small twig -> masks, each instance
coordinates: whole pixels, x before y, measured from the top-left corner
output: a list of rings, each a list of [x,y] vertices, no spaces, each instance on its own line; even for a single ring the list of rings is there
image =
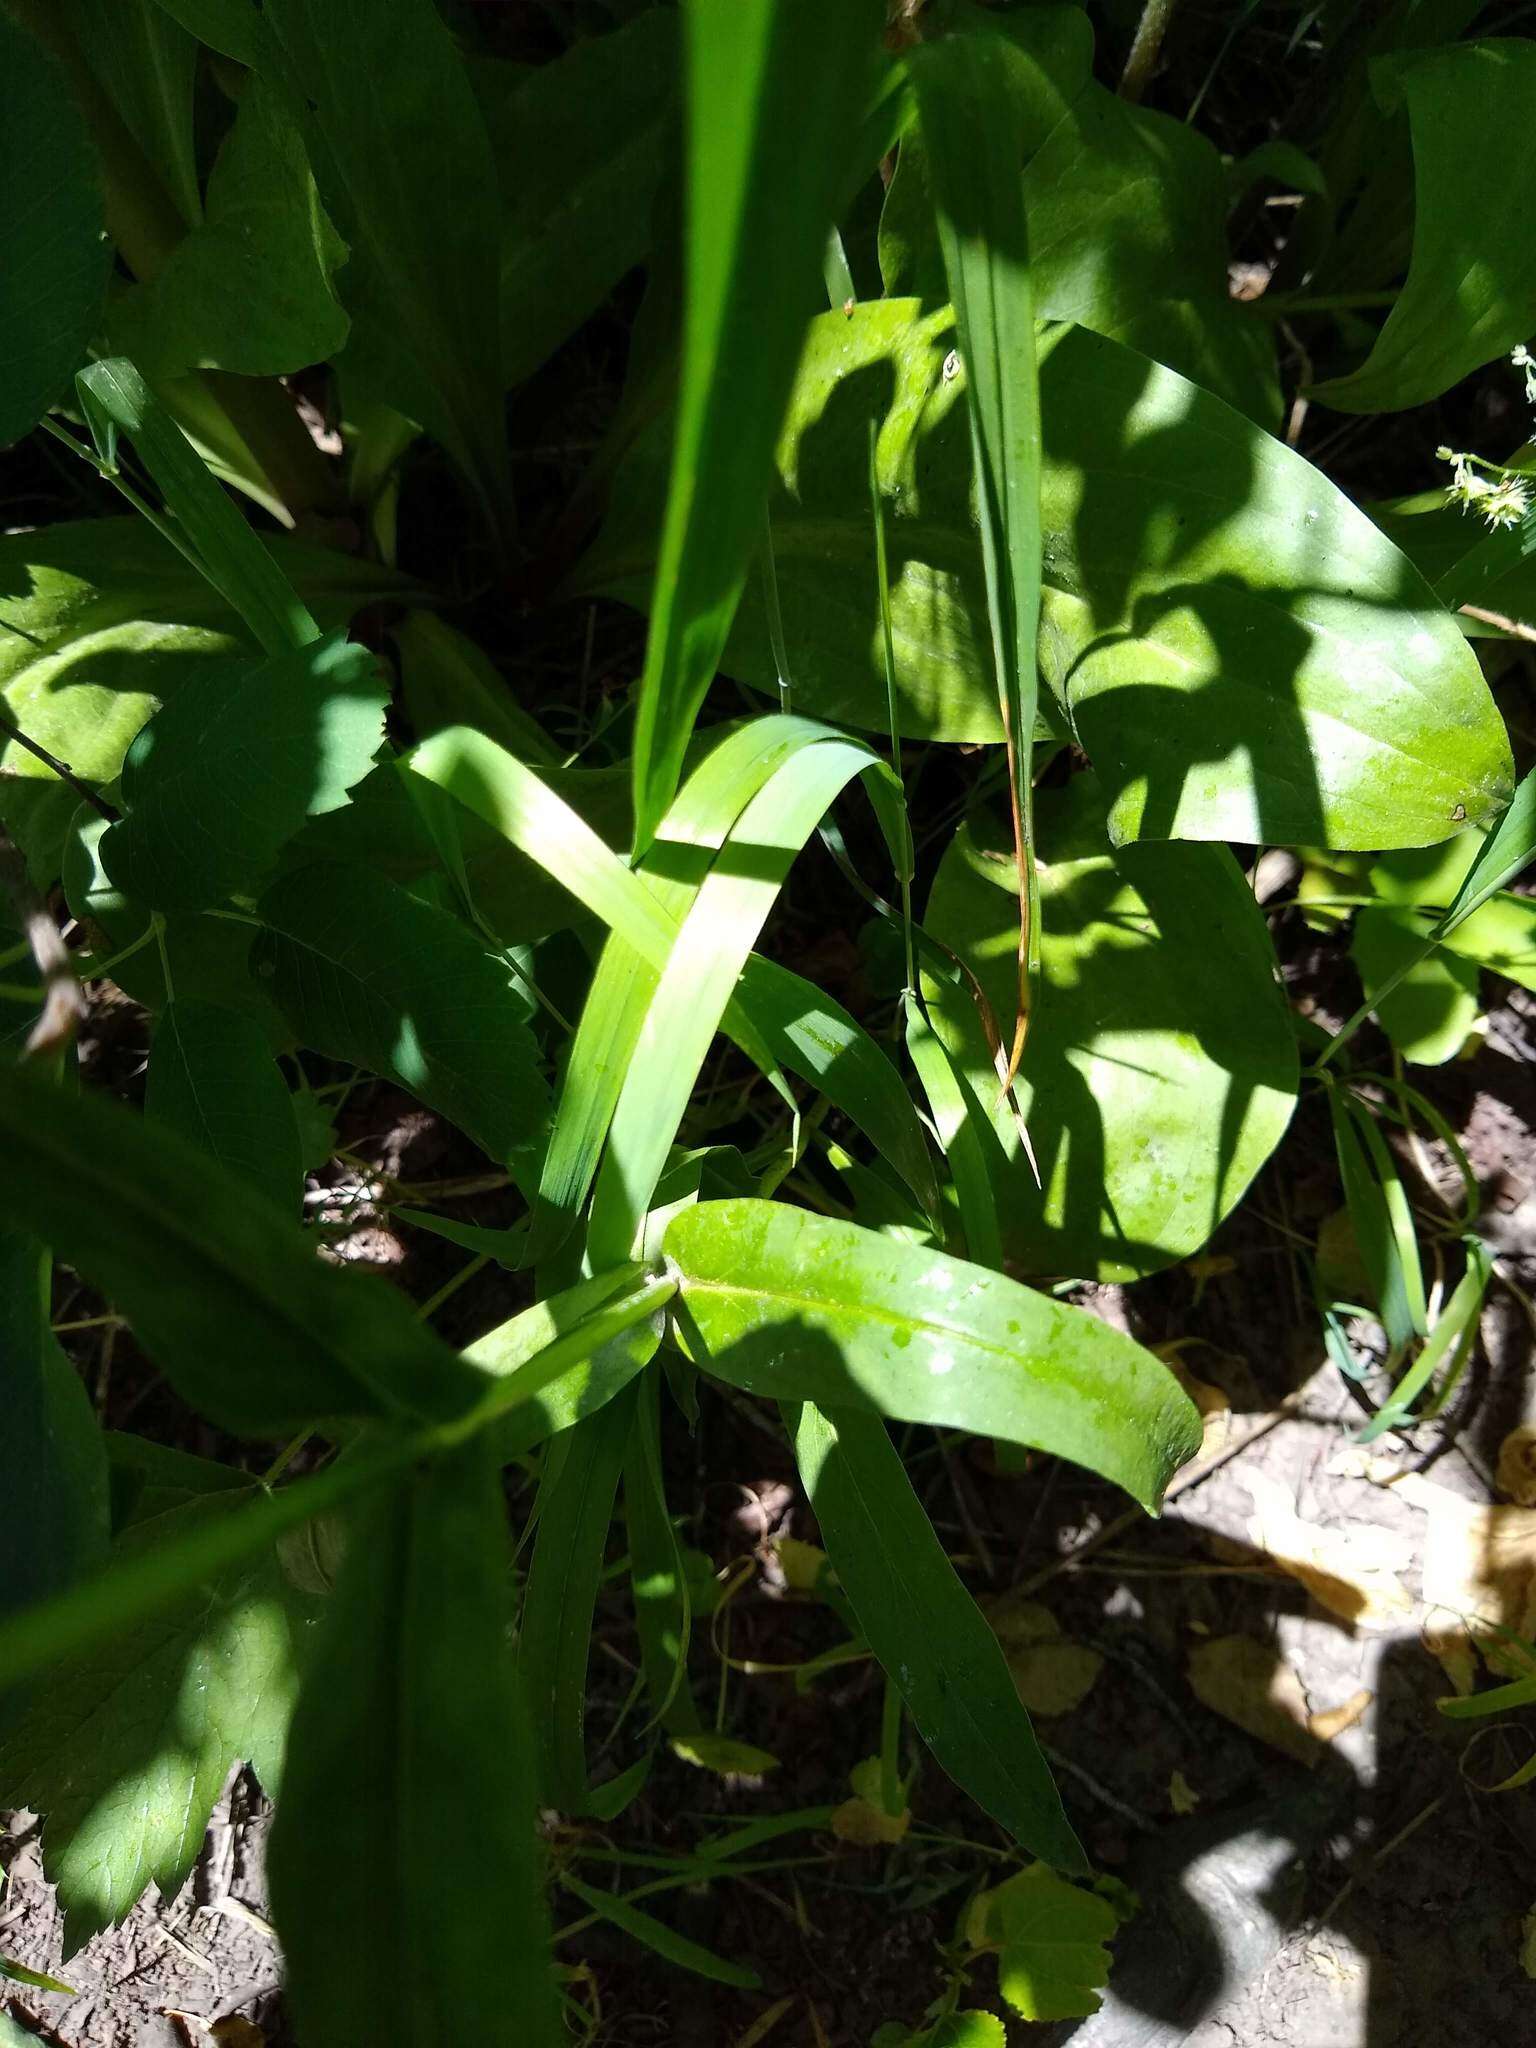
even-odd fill
[[[1166,33],[1176,6],[1176,0],[1145,0],[1118,88],[1120,97],[1132,103],[1140,102],[1155,69]]]
[[[69,766],[24,732],[4,711],[0,709],[0,730],[47,767],[79,797],[110,822],[117,821],[118,813],[96,790],[79,778]]]

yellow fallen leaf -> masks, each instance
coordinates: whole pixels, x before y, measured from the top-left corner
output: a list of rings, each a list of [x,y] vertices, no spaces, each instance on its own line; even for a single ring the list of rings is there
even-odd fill
[[[1193,1790],[1182,1772],[1176,1769],[1171,1773],[1168,1791],[1170,1808],[1174,1814],[1183,1817],[1194,1812],[1199,1803],[1200,1795]]]
[[[1400,1627],[1414,1614],[1416,1602],[1398,1574],[1412,1563],[1413,1549],[1409,1535],[1366,1523],[1340,1528],[1317,1527],[1300,1517],[1286,1488],[1270,1474],[1258,1469],[1234,1474],[1249,1492],[1255,1511],[1248,1523],[1248,1539],[1300,1582],[1324,1608],[1366,1630],[1388,1630]]]
[[[1105,1661],[1100,1653],[1064,1637],[1054,1617],[1044,1605],[1006,1593],[987,1604],[987,1615],[1002,1647],[1022,1703],[1032,1714],[1046,1718],[1068,1714],[1082,1702],[1095,1683]]]
[[[1245,1635],[1228,1635],[1196,1645],[1189,1657],[1190,1686],[1203,1704],[1259,1740],[1310,1767],[1316,1767],[1324,1747],[1310,1732],[1307,1702],[1297,1675],[1281,1661],[1272,1647]]]
[[[1192,1463],[1197,1463],[1224,1449],[1230,1430],[1232,1417],[1229,1397],[1223,1389],[1194,1375],[1184,1363],[1179,1345],[1171,1343],[1155,1347],[1156,1353],[1165,1362],[1197,1409],[1202,1419],[1202,1447]]]
[[[1518,1506],[1536,1509],[1536,1427],[1522,1425],[1509,1433],[1501,1444],[1497,1460],[1496,1483],[1499,1491],[1509,1496]]]
[[[1310,1733],[1322,1742],[1331,1741],[1361,1720],[1374,1700],[1373,1691],[1362,1687],[1346,1701],[1335,1707],[1309,1714],[1307,1724]]]
[[[1428,1613],[1423,1635],[1458,1693],[1472,1691],[1477,1669],[1476,1651],[1495,1670],[1510,1676],[1526,1674],[1532,1661],[1499,1631],[1527,1641],[1536,1633],[1536,1508],[1484,1504],[1467,1500],[1415,1473],[1398,1480],[1392,1490],[1429,1514],[1423,1549],[1423,1597]]]
[[[826,1552],[817,1546],[791,1536],[781,1536],[774,1545],[786,1584],[793,1591],[807,1593],[815,1591],[828,1562]]]

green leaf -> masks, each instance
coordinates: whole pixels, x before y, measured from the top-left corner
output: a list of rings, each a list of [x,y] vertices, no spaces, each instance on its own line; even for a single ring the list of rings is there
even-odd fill
[[[126,358],[119,356],[94,362],[75,379],[80,402],[105,458],[114,461],[117,434],[127,434],[161,492],[170,517],[165,529],[242,619],[265,653],[280,654],[319,638],[320,629],[282,573],[270,550],[237,510],[183,432]]]
[[[4,1956],[0,1956],[0,1977],[23,1985],[72,1997],[79,1995],[75,1989],[56,1978],[29,1969]],[[30,2041],[33,2037],[28,2035],[24,2038]],[[5,2039],[0,2033],[0,2042]]]
[[[629,1541],[631,1593],[653,1721],[674,1733],[696,1734],[702,1725],[686,1672],[692,1621],[692,1601],[686,1562],[667,1502],[660,1431],[660,1376],[653,1371],[638,1384],[635,1418],[623,1465],[624,1516]]]
[[[634,1421],[636,1388],[633,1381],[598,1412],[552,1442],[546,1454],[536,1507],[537,1532],[519,1630],[518,1669],[535,1733],[541,1801],[576,1816],[589,1810],[584,1728],[593,1619],[620,1474]]]
[[[188,1876],[201,1847],[210,1812],[233,1765],[249,1761],[268,1790],[276,1792],[286,1726],[296,1687],[295,1663],[311,1607],[286,1580],[271,1549],[218,1571],[157,1617],[58,1666],[22,1720],[0,1742],[0,1794],[8,1805],[27,1805],[44,1815],[44,1862],[66,1916],[66,1956],[98,1930],[123,1918],[151,1882],[169,1902]],[[134,1523],[116,1547],[124,1558],[239,1514],[259,1492],[252,1486],[204,1495]]]
[[[1503,805],[1512,781],[1506,735],[1475,657],[1410,562],[1307,461],[1174,373],[1084,330],[1064,330],[1042,346],[1043,675],[1113,795],[1116,836],[1178,836],[1369,848],[1431,842]],[[771,501],[775,570],[797,703],[816,714],[883,732],[887,714],[873,534],[865,483],[869,416],[882,420],[876,462],[885,499],[899,711],[904,735],[977,743],[1001,739],[971,501],[971,461],[949,316],[907,300],[870,303],[812,321],[777,456],[780,481]],[[609,520],[577,578],[581,588],[647,603],[665,438],[643,435],[616,480]],[[721,665],[759,690],[778,688],[760,595],[750,583]]]
[[[257,1190],[276,1208],[296,1209],[302,1180],[298,1126],[291,1096],[262,1029],[251,1017],[193,997],[181,996],[166,1005],[152,1036],[145,1099],[145,1114],[176,1132]]]
[[[999,1988],[1006,2002],[1026,2020],[1041,2021],[1087,2016],[1100,2009],[1099,1991],[1108,1981],[1111,1960],[1106,1945],[1119,1927],[1116,1912],[1107,1899],[1072,1885],[1037,1867],[1021,1873],[986,1895],[986,1932],[998,1943]]]
[[[781,1401],[806,1401],[987,1434],[1066,1457],[1101,1473],[1152,1510],[1173,1471],[1199,1448],[1196,1412],[1166,1368],[1126,1336],[1082,1310],[1069,1308],[996,1272],[771,1201],[733,1200],[698,1204],[673,1219],[664,1246],[680,1287],[677,1325],[699,1365],[730,1383]]]
[[[1410,1205],[1391,1154],[1378,1129],[1371,1109],[1347,1090],[1330,1085],[1328,1095],[1338,1161],[1350,1221],[1371,1285],[1372,1297],[1392,1348],[1399,1351],[1428,1332],[1422,1269]]]
[[[281,86],[298,118],[321,199],[350,251],[340,288],[352,325],[345,367],[364,389],[421,425],[441,443],[475,491],[494,528],[510,515],[510,483],[504,436],[497,285],[501,232],[496,170],[484,124],[460,55],[432,0],[342,0],[265,0],[249,12],[265,26],[257,66]]]
[[[882,1421],[849,1411],[825,1411],[808,1401],[791,1416],[797,1460],[833,1566],[863,1634],[903,1698],[919,1732],[947,1773],[1026,1848],[1065,1869],[1084,1870],[1087,1863],[1064,1811],[995,1635],[956,1575],[915,1493]]]
[[[260,13],[248,0],[157,0],[157,4],[209,47],[243,65],[255,66],[263,54]]]
[[[1536,280],[1523,255],[1536,189],[1536,177],[1522,152],[1502,149],[1497,138],[1526,131],[1536,107],[1536,47],[1521,38],[1498,38],[1408,54],[1372,68],[1378,96],[1392,104],[1406,103],[1413,143],[1415,208],[1412,258],[1406,283],[1365,363],[1353,374],[1315,386],[1313,399],[1349,412],[1372,413],[1424,404],[1528,337],[1536,323]]]
[[[343,806],[350,788],[365,775],[382,740],[389,686],[374,654],[338,633],[260,662],[220,662],[186,684],[138,733],[124,760],[121,788],[128,815],[104,836],[100,854],[108,876],[132,899],[163,910],[196,912],[235,894],[254,893],[305,819]]]
[[[360,864],[315,863],[283,875],[261,898],[257,912],[270,930],[257,944],[257,973],[270,974],[272,993],[304,1045],[386,1075],[460,1126],[491,1157],[526,1179],[542,1147],[549,1116],[549,1095],[513,972],[465,925]]]
[[[1479,1013],[1477,964],[1442,949],[1425,954],[1425,926],[1405,910],[1372,906],[1357,912],[1349,947],[1367,999],[1391,1045],[1410,1063],[1436,1066],[1454,1058],[1466,1042]]]
[[[1102,801],[1092,774],[1082,774],[1037,802],[1042,942],[1040,999],[1015,1089],[1044,1182],[1037,1186],[1007,1107],[999,1104],[992,1053],[973,999],[962,982],[925,982],[932,1018],[1010,1161],[998,1197],[1005,1254],[1028,1271],[1123,1279],[1156,1269],[1199,1248],[1237,1201],[1286,1130],[1297,1088],[1297,1050],[1263,918],[1227,849],[1174,843],[1106,847]],[[981,818],[960,829],[940,865],[926,912],[926,927],[970,967],[1000,1014],[1012,1004],[1018,936],[1017,889],[1006,824]]]
[[[678,424],[656,582],[656,604],[637,704],[634,750],[636,844],[646,848],[676,787],[689,737],[721,654],[757,539],[774,438],[793,375],[795,351],[848,151],[846,130],[855,124],[874,73],[881,13],[871,0],[849,0],[829,12],[818,0],[782,0],[773,9],[695,5],[686,11],[688,201],[685,320]]]
[[[27,432],[65,392],[99,321],[112,257],[104,227],[101,175],[95,148],[57,63],[32,37],[8,18],[0,18],[0,127],[5,137],[5,185],[10,196],[0,226],[0,443],[6,446]]]
[[[266,80],[256,75],[243,88],[233,127],[221,146],[208,182],[206,218],[172,250],[162,269],[113,303],[110,326],[114,344],[155,377],[174,377],[196,367],[258,376],[293,372],[334,355],[346,341],[350,324],[336,294],[335,275],[348,254],[319,203],[301,136],[281,97]]]
[[[108,1534],[108,1479],[103,1436],[84,1384],[53,1336],[49,1320],[51,1261],[41,1244],[9,1227],[0,1232],[0,1357],[7,1394],[7,1445],[11,1463],[7,1484],[0,1491],[0,1606],[7,1610],[37,1602],[87,1576],[105,1557]]]
[[[488,1443],[481,1437],[417,1468],[360,1513],[292,1724],[282,1803],[270,1842],[269,1872],[274,1915],[287,1963],[288,1994],[302,2037],[335,2048],[421,2048],[506,2038],[510,2024],[531,2048],[556,2048],[562,2037],[550,1975],[548,1921],[541,1890],[530,1733],[507,1646],[509,1560],[501,1483]]]
[[[487,125],[503,193],[503,242],[500,283],[503,373],[509,385],[526,379],[589,316],[649,247],[652,210],[674,119],[678,68],[676,16],[664,8],[650,6],[612,34],[579,39],[559,58],[528,73],[489,111]]]
[[[140,518],[66,522],[0,538],[0,689],[8,714],[25,732],[89,783],[108,786],[118,774],[127,747],[148,718],[187,678],[205,674],[210,658],[251,652],[253,643],[233,607],[160,535]],[[283,578],[323,629],[342,625],[362,606],[411,587],[386,568],[275,534],[264,541]],[[64,829],[79,799],[37,758],[7,738],[0,752],[0,812],[9,820],[41,803],[52,822],[43,860],[56,863]],[[58,866],[48,865],[42,879],[51,880]]]
[[[620,1896],[592,1889],[567,1872],[561,1875],[560,1884],[593,1913],[672,1964],[708,1980],[746,1990],[761,1989],[761,1978],[750,1968],[731,1961],[686,1938]]]
[[[11,1194],[35,1230],[123,1311],[152,1359],[186,1398],[222,1427],[242,1434],[283,1434],[328,1416],[454,1418],[483,1392],[483,1375],[462,1364],[413,1318],[400,1295],[315,1258],[296,1224],[185,1141],[109,1101],[76,1095],[23,1070],[0,1070],[0,1126]]]

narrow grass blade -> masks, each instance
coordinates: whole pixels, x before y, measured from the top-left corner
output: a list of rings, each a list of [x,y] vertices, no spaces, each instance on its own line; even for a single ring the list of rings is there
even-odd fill
[[[912,68],[929,156],[939,235],[955,315],[966,382],[991,633],[1008,757],[1021,912],[1018,1014],[1006,1077],[1011,1082],[1022,1054],[1039,943],[1032,821],[1032,754],[1038,697],[1037,644],[1041,586],[1040,410],[1023,186],[1024,122],[998,38],[958,36],[924,45],[912,55]]]
[[[676,787],[689,735],[718,663],[760,531],[771,460],[853,131],[875,76],[882,12],[874,0],[778,0],[774,6],[693,0],[686,11],[688,215],[683,365],[671,484],[656,581],[657,598],[638,697],[634,752],[636,848],[648,847]]]
[[[922,1737],[945,1770],[1031,1853],[1066,1871],[1087,1871],[1087,1860],[1069,1824],[997,1638],[953,1570],[880,1418],[844,1410],[827,1412],[808,1401],[789,1414],[796,1456],[827,1550],[863,1634],[901,1694]]]
[[[1477,1237],[1466,1239],[1467,1267],[1415,1360],[1394,1387],[1391,1395],[1359,1436],[1359,1442],[1372,1442],[1390,1429],[1407,1427],[1417,1419],[1412,1404],[1430,1387],[1439,1369],[1449,1361],[1449,1370],[1425,1412],[1438,1412],[1459,1373],[1477,1330],[1477,1323],[1492,1274],[1492,1257]]]
[[[283,1943],[288,1994],[303,2037],[336,2048],[438,2048],[438,2043],[504,2040],[514,2013],[519,2041],[554,2048],[563,2040],[551,1973],[528,1722],[507,1644],[510,1558],[500,1478],[488,1443],[480,1439],[415,1467],[360,1515],[291,1726],[281,1811],[268,1852],[274,1918]]]
[[[1085,1311],[1065,1306],[994,1271],[786,1205],[752,1200],[701,1203],[677,1216],[666,1231],[665,1252],[679,1283],[676,1324],[696,1362],[712,1374],[751,1393],[987,1434],[1061,1455],[1108,1478],[1153,1512],[1170,1477],[1199,1447],[1199,1417],[1167,1368],[1134,1341]]]
[[[1409,1205],[1391,1155],[1369,1109],[1346,1090],[1330,1086],[1329,1099],[1337,1155],[1347,1208],[1375,1297],[1375,1305],[1392,1348],[1400,1351],[1427,1331],[1427,1315],[1420,1258]]]
[[[928,1102],[932,1120],[947,1158],[960,1213],[963,1244],[953,1247],[978,1263],[1001,1271],[1003,1252],[995,1189],[1003,1183],[993,1166],[1007,1167],[995,1130],[924,1013],[916,992],[906,995],[906,1044]]]
[[[659,1374],[652,1372],[639,1384],[635,1426],[624,1458],[623,1493],[630,1552],[632,1596],[653,1721],[673,1732],[694,1732],[702,1725],[686,1673],[693,1610],[682,1552],[667,1504],[660,1443]]]
[[[319,628],[257,535],[233,505],[129,360],[118,356],[93,363],[76,378],[86,416],[108,453],[115,433],[126,434],[157,485],[170,515],[174,536],[269,654],[281,653],[319,638]]]

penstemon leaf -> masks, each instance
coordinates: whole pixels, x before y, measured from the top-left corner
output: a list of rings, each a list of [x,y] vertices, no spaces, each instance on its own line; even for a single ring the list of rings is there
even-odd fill
[[[752,1393],[988,1434],[1061,1455],[1104,1475],[1154,1512],[1171,1475],[1200,1448],[1199,1417],[1165,1365],[1127,1337],[1085,1311],[1064,1306],[996,1272],[786,1205],[754,1200],[701,1203],[677,1215],[667,1230],[663,1248],[679,1283],[676,1323],[696,1362],[717,1376]]]

